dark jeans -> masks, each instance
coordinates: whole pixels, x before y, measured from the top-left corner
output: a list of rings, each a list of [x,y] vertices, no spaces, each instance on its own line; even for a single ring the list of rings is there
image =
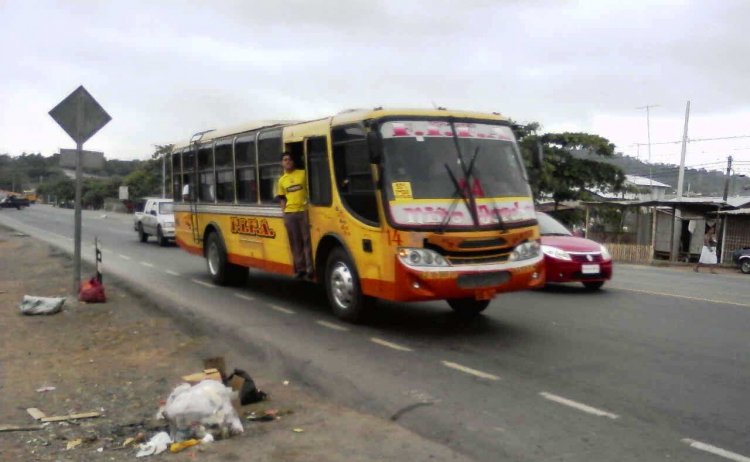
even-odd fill
[[[284,213],[284,222],[287,232],[291,249],[293,255],[294,269],[294,273],[307,272],[309,275],[313,273],[311,250],[310,227],[307,212],[294,212],[290,213]]]

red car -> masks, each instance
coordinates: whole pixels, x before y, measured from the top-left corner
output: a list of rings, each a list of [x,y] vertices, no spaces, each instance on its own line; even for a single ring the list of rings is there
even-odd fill
[[[545,213],[537,212],[541,235],[541,247],[544,255],[546,278],[546,282],[581,282],[587,289],[596,290],[602,287],[605,282],[612,277],[612,259],[605,246],[591,240],[575,236],[559,222]]]

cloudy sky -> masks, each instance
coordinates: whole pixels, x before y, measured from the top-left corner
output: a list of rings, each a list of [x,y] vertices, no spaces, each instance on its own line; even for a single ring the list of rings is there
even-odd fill
[[[681,139],[686,101],[691,100],[689,135],[691,139],[737,137],[722,141],[692,141],[688,146],[687,165],[720,168],[732,154],[738,171],[750,173],[750,136],[750,104],[750,2],[743,0],[700,1],[422,0],[124,1],[54,1],[0,0],[0,153],[40,152],[45,155],[76,146],[47,113],[79,85],[84,85],[114,119],[84,145],[86,149],[104,151],[107,158],[146,159],[153,151],[153,145],[182,141],[198,130],[227,127],[258,119],[301,119],[322,117],[352,107],[444,107],[505,113],[517,121],[538,121],[546,131],[584,131],[602,135],[616,144],[619,151],[648,160],[646,106],[650,104],[651,161],[679,163],[680,144],[657,144]]]

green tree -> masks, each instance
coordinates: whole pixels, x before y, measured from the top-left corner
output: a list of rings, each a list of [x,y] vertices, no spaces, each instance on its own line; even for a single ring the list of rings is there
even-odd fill
[[[619,167],[605,162],[577,157],[575,152],[585,152],[606,159],[614,156],[614,145],[605,138],[592,134],[571,132],[538,134],[539,124],[533,123],[525,126],[514,125],[514,131],[519,142],[529,173],[532,190],[537,201],[542,197],[550,196],[555,204],[568,200],[585,200],[591,198],[590,190],[606,192],[617,192],[622,191],[625,175]],[[542,149],[543,157],[541,168],[534,168],[532,160],[538,150]]]

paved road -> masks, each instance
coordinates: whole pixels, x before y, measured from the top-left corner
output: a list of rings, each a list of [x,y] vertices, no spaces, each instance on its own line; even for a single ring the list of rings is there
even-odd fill
[[[323,288],[308,283],[252,272],[250,282],[243,288],[220,288],[210,285],[203,260],[174,248],[161,248],[154,242],[139,244],[129,216],[84,211],[84,258],[91,258],[94,234],[103,241],[105,279],[113,273],[185,319],[237,340],[237,345],[282,376],[312,386],[331,399],[380,415],[479,460],[538,461],[725,460],[750,461],[750,407],[747,396],[750,386],[750,301],[745,298],[748,277],[740,274],[715,275],[652,267],[617,265],[615,279],[599,293],[588,293],[574,286],[560,286],[540,291],[506,295],[495,300],[482,318],[461,322],[442,302],[411,304],[379,303],[366,325],[345,325],[329,314]],[[72,250],[72,211],[37,205],[20,211],[0,210],[0,222]]]

